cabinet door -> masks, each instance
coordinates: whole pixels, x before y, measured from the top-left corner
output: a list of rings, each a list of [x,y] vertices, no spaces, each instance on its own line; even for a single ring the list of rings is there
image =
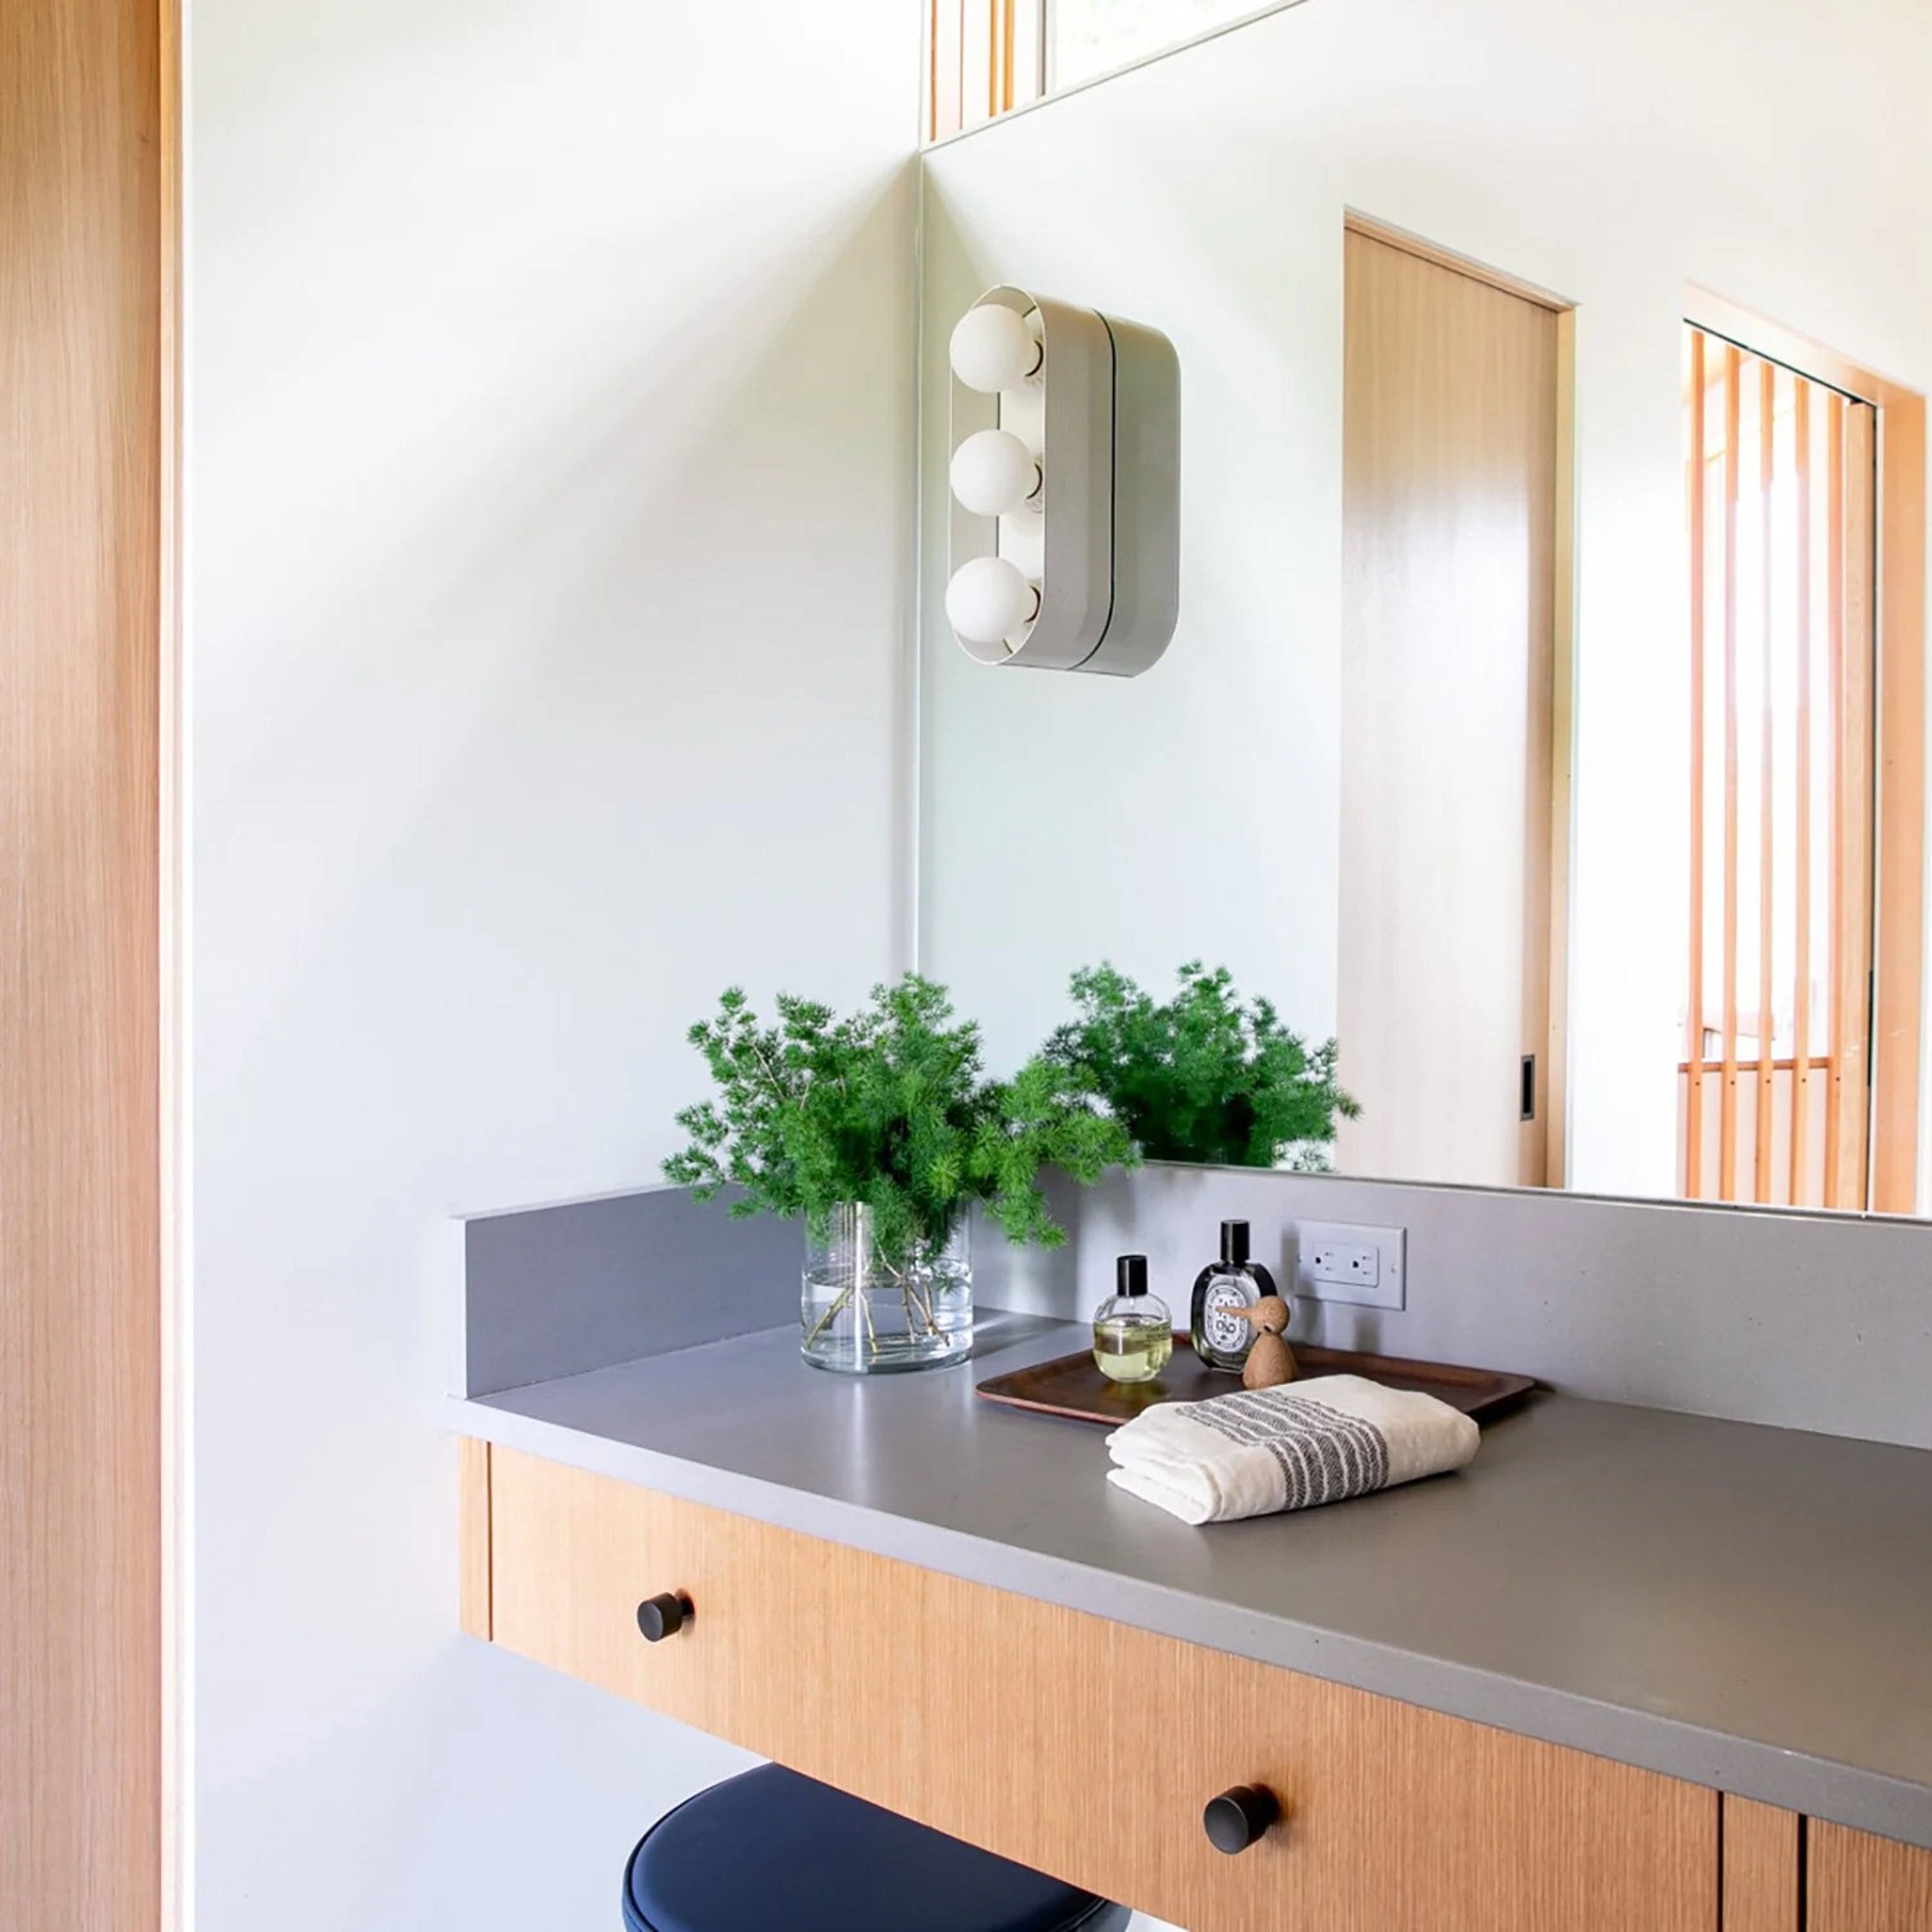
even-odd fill
[[[1805,1932],[1926,1932],[1932,1925],[1932,1852],[1815,1820],[1808,1823],[1808,1908]]]
[[[490,1625],[496,1642],[944,1831],[1198,1932],[1708,1932],[1718,1918],[1717,1794],[1690,1785],[498,1449],[490,1455]],[[1201,1823],[1205,1802],[1229,1787],[1253,1783],[1277,1794],[1286,1820],[1238,1856],[1213,1850]],[[695,1614],[676,1636],[646,1643],[635,1620],[639,1599],[673,1590],[688,1593]]]
[[[1801,1844],[1804,1822],[1796,1813],[1726,1794],[1721,1798],[1721,1932],[1800,1932],[1803,1917]]]

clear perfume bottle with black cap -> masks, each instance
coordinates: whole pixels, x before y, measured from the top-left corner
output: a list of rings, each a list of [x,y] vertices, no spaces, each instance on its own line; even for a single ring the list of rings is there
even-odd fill
[[[1192,1344],[1198,1358],[1210,1368],[1239,1375],[1258,1332],[1246,1318],[1246,1312],[1264,1298],[1280,1294],[1271,1274],[1263,1264],[1250,1258],[1250,1224],[1242,1219],[1222,1222],[1220,1258],[1201,1271],[1193,1288],[1190,1324]]]
[[[1165,1302],[1149,1292],[1147,1258],[1143,1254],[1119,1256],[1117,1264],[1117,1293],[1101,1304],[1093,1322],[1094,1358],[1103,1374],[1116,1382],[1133,1383],[1151,1381],[1167,1366],[1173,1347],[1172,1316]]]

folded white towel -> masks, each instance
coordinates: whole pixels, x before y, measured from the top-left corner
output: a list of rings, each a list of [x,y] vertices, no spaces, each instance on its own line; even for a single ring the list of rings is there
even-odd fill
[[[1474,1420],[1428,1394],[1394,1390],[1354,1376],[1330,1376],[1261,1391],[1243,1391],[1192,1403],[1156,1403],[1108,1436],[1112,1483],[1194,1525],[1330,1503],[1466,1465],[1475,1455],[1480,1436]]]

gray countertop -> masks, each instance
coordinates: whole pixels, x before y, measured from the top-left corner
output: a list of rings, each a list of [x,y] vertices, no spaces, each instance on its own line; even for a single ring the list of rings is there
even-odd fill
[[[457,1430],[784,1526],[1932,1848],[1932,1453],[1548,1394],[1490,1426],[1467,1471],[1322,1510],[1192,1529],[1108,1486],[1102,1428],[1002,1409],[974,1396],[977,1380],[1081,1346],[1083,1329],[997,1315],[982,1322],[980,1358],[964,1366],[911,1376],[849,1381],[802,1365],[795,1328],[772,1330],[450,1405]]]

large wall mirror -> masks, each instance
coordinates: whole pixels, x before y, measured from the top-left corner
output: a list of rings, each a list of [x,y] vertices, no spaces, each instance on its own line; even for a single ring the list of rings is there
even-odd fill
[[[1738,0],[1705,8],[1310,0],[929,149],[923,183],[920,960],[986,1022],[991,1058],[1011,1064],[1067,1016],[1069,976],[1103,959],[1160,992],[1186,960],[1224,964],[1310,1041],[1337,1039],[1340,1083],[1361,1102],[1331,1150],[1344,1174],[1888,1212],[1925,1212],[1924,392],[1932,382],[1932,254],[1919,242],[1932,163],[1932,14],[1872,0],[1830,8]],[[1181,620],[1166,656],[1132,680],[986,668],[959,650],[945,622],[948,335],[962,310],[994,284],[1035,290],[1151,324],[1172,338],[1183,368]]]

